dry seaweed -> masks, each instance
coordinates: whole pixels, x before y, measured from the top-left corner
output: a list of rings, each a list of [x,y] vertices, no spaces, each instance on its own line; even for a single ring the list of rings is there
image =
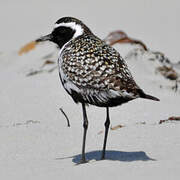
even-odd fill
[[[169,117],[169,118],[164,120],[160,120],[159,123],[160,124],[167,122],[178,121],[180,121],[180,116],[171,116],[173,117]]]
[[[55,62],[51,60],[47,60],[43,63],[42,68],[47,65],[54,64],[55,64]]]
[[[157,71],[161,73],[165,78],[172,80],[177,80],[178,79],[178,75],[177,72],[172,68],[174,67],[161,66],[157,68]]]
[[[120,30],[116,30],[118,31],[114,31],[110,33],[109,34],[104,40],[111,45],[113,45],[119,43],[124,43],[137,44],[141,46],[144,50],[147,50],[147,47],[146,46],[142,41],[138,40],[128,37],[128,35],[124,32]]]
[[[117,125],[113,127],[110,127],[111,130],[116,130],[120,128],[124,127],[124,125]]]
[[[30,41],[32,42],[28,43],[21,48],[18,53],[20,55],[25,54],[23,53],[27,53],[35,48],[38,43],[39,42],[34,41]]]

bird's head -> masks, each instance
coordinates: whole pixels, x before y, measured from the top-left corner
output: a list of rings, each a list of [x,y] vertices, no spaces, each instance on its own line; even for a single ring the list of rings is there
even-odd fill
[[[55,23],[53,31],[49,34],[45,36],[43,36],[36,40],[36,42],[51,41],[55,43],[56,43],[61,49],[63,45],[71,40],[80,36],[84,34],[85,33],[91,33],[90,29],[81,21],[75,18],[71,17],[64,17],[60,19]]]

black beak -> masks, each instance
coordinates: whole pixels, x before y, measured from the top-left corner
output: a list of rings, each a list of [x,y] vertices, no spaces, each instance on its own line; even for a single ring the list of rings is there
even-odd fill
[[[52,34],[48,34],[48,35],[40,37],[41,38],[36,39],[36,42],[42,42],[47,41],[51,41],[53,37],[52,38]]]

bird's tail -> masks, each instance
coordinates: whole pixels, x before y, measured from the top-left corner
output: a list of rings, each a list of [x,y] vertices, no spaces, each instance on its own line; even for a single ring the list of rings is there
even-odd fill
[[[139,89],[137,90],[141,98],[149,99],[152,100],[156,101],[160,101],[161,100],[155,97],[144,93],[145,92],[141,89]]]

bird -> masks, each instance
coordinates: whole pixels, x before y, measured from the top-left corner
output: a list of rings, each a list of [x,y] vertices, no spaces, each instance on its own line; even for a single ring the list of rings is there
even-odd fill
[[[137,85],[130,72],[124,59],[123,59],[118,51],[95,35],[81,20],[73,17],[63,17],[55,22],[54,27],[51,33],[37,39],[36,42],[50,41],[56,44],[60,48],[58,59],[59,76],[62,84],[67,93],[71,96],[75,103],[79,103],[82,105],[83,123],[83,134],[82,151],[80,163],[86,163],[85,148],[88,125],[88,119],[86,111],[86,106],[91,105],[106,108],[105,132],[101,160],[105,159],[106,147],[108,134],[110,123],[109,109],[112,107],[118,106],[138,98],[143,98],[158,101],[160,100],[153,96],[147,94]]]

